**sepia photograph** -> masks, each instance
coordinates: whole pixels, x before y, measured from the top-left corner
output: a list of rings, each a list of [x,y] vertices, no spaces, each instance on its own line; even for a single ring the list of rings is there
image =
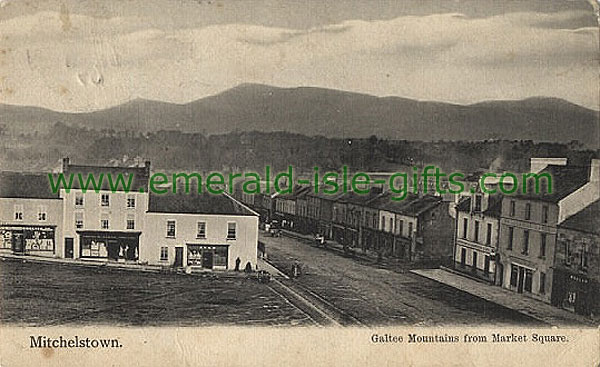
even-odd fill
[[[314,365],[565,365],[598,366],[600,362],[600,99],[599,6],[597,0],[83,0],[0,0],[0,365],[183,365],[187,366]]]

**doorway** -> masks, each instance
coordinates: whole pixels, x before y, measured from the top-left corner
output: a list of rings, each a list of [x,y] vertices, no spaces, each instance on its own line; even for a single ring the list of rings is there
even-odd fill
[[[208,269],[212,269],[213,267],[213,251],[202,251],[202,268]]]
[[[178,268],[183,267],[183,247],[175,247],[175,252],[174,267]]]
[[[65,255],[64,253],[65,258],[70,258],[71,260],[74,256],[74,249],[73,238],[67,238],[69,237],[65,238]]]
[[[525,273],[525,269],[523,267],[519,267],[519,273],[517,291],[519,293],[523,293]]]

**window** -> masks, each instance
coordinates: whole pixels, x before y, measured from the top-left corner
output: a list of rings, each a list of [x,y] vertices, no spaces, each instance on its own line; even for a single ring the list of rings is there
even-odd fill
[[[166,237],[174,238],[176,235],[176,224],[175,220],[168,220],[167,222]]]
[[[236,239],[236,223],[234,222],[228,222],[227,229],[227,239]]]
[[[84,205],[84,197],[82,193],[76,193],[75,200],[75,206],[78,207],[83,207]]]
[[[539,293],[541,294],[545,294],[545,287],[546,279],[546,275],[544,272],[540,272],[539,287]]]
[[[514,227],[508,227],[508,244],[507,249],[512,251],[514,239]]]
[[[400,236],[404,236],[404,220],[400,220],[399,225],[399,232]]]
[[[550,208],[546,205],[545,204],[542,208],[542,222],[544,223],[548,223],[549,209]]]
[[[413,237],[413,223],[411,222],[409,222],[408,227],[408,237],[411,238]]]
[[[490,271],[490,257],[489,255],[485,255],[484,260],[484,272],[486,276]]]
[[[206,238],[206,222],[201,221],[203,222],[197,222],[197,238]]]
[[[589,253],[589,248],[587,244],[583,244],[583,246],[581,250],[581,254],[580,263],[581,268],[586,269],[587,269],[588,265]]]
[[[394,223],[393,222],[393,218],[389,218],[389,223],[390,227],[389,231],[392,233],[394,232],[394,228],[393,227]]]
[[[514,200],[511,200],[510,203],[510,216],[513,217],[515,216],[516,208],[516,204]]]
[[[487,225],[486,239],[486,243],[487,245],[491,245],[492,233],[492,225],[493,224],[489,223]]]
[[[101,194],[101,206],[108,207],[110,205],[110,201],[109,194]]]
[[[479,221],[476,220],[475,222],[474,229],[474,240],[475,242],[479,242]]]
[[[540,258],[544,258],[546,254],[547,235],[544,233],[541,234],[540,245],[540,252],[539,256]]]
[[[474,211],[479,212],[481,211],[482,205],[482,199],[481,195],[477,195],[475,196]]]
[[[523,235],[523,241],[522,254],[527,255],[529,251],[529,234],[530,234],[529,230],[524,230]]]
[[[467,239],[468,225],[468,220],[469,219],[465,218],[463,220],[463,230],[462,237],[463,239]]]
[[[46,221],[47,219],[47,207],[45,206],[40,206],[38,210],[38,221]]]
[[[524,286],[524,290],[528,292],[532,292],[532,280],[533,274],[532,270],[528,269],[525,269],[525,275]]]
[[[571,263],[571,247],[569,241],[565,241],[565,265],[569,266]]]
[[[84,227],[84,223],[83,212],[76,212],[75,215],[75,226],[77,229],[81,229]]]
[[[135,219],[134,215],[131,215],[131,214],[127,216],[126,223],[126,229],[135,229]]]
[[[530,203],[526,203],[525,210],[525,218],[526,220],[530,220],[531,218],[531,205]]]
[[[160,261],[168,261],[168,247],[161,247],[160,250]]]
[[[228,247],[226,246],[217,246],[215,250],[214,251],[213,266],[216,267],[220,267],[225,268],[227,267],[228,253]]]
[[[109,229],[109,221],[107,217],[103,215],[102,219],[101,220],[101,229]]]
[[[127,208],[135,208],[136,203],[135,196],[132,194],[131,194],[127,196],[127,202],[126,204]]]
[[[14,208],[14,219],[19,221],[23,220],[23,215],[24,217],[23,210],[24,212],[23,206],[24,205],[15,205]]]

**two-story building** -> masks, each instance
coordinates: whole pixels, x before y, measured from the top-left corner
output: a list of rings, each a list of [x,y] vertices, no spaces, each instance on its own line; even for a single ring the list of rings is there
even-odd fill
[[[63,187],[59,190],[63,208],[64,257],[69,258],[94,259],[108,259],[116,261],[135,261],[139,259],[140,245],[140,236],[143,230],[145,215],[148,205],[150,162],[145,162],[145,167],[125,167],[78,165],[71,164],[68,158],[63,158],[62,171],[64,179],[71,182],[70,189]],[[96,181],[96,188],[91,184],[92,180]]]
[[[557,243],[554,261],[552,293],[552,304],[583,315],[600,315],[600,200],[597,200],[576,214],[568,218],[558,226]]]
[[[193,270],[233,270],[256,269],[257,261],[258,229],[259,214],[227,194],[219,195],[191,193],[187,194],[178,189],[176,193],[169,192],[164,194],[150,193],[149,206],[146,215],[146,226],[141,239],[143,246],[140,252],[140,260],[155,265]]]
[[[62,238],[63,204],[58,192],[52,192],[47,174],[7,172],[0,172],[0,252],[51,257],[63,257],[64,251]]]

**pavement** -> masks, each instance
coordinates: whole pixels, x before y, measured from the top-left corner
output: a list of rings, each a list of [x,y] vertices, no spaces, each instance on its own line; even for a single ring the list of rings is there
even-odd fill
[[[600,320],[595,321],[589,318],[576,314],[570,312],[535,299],[516,294],[512,291],[496,286],[489,285],[455,273],[442,269],[422,269],[418,270],[411,270],[411,272],[481,298],[514,310],[531,317],[551,325],[562,326],[572,326],[575,324],[594,326],[600,325]]]

